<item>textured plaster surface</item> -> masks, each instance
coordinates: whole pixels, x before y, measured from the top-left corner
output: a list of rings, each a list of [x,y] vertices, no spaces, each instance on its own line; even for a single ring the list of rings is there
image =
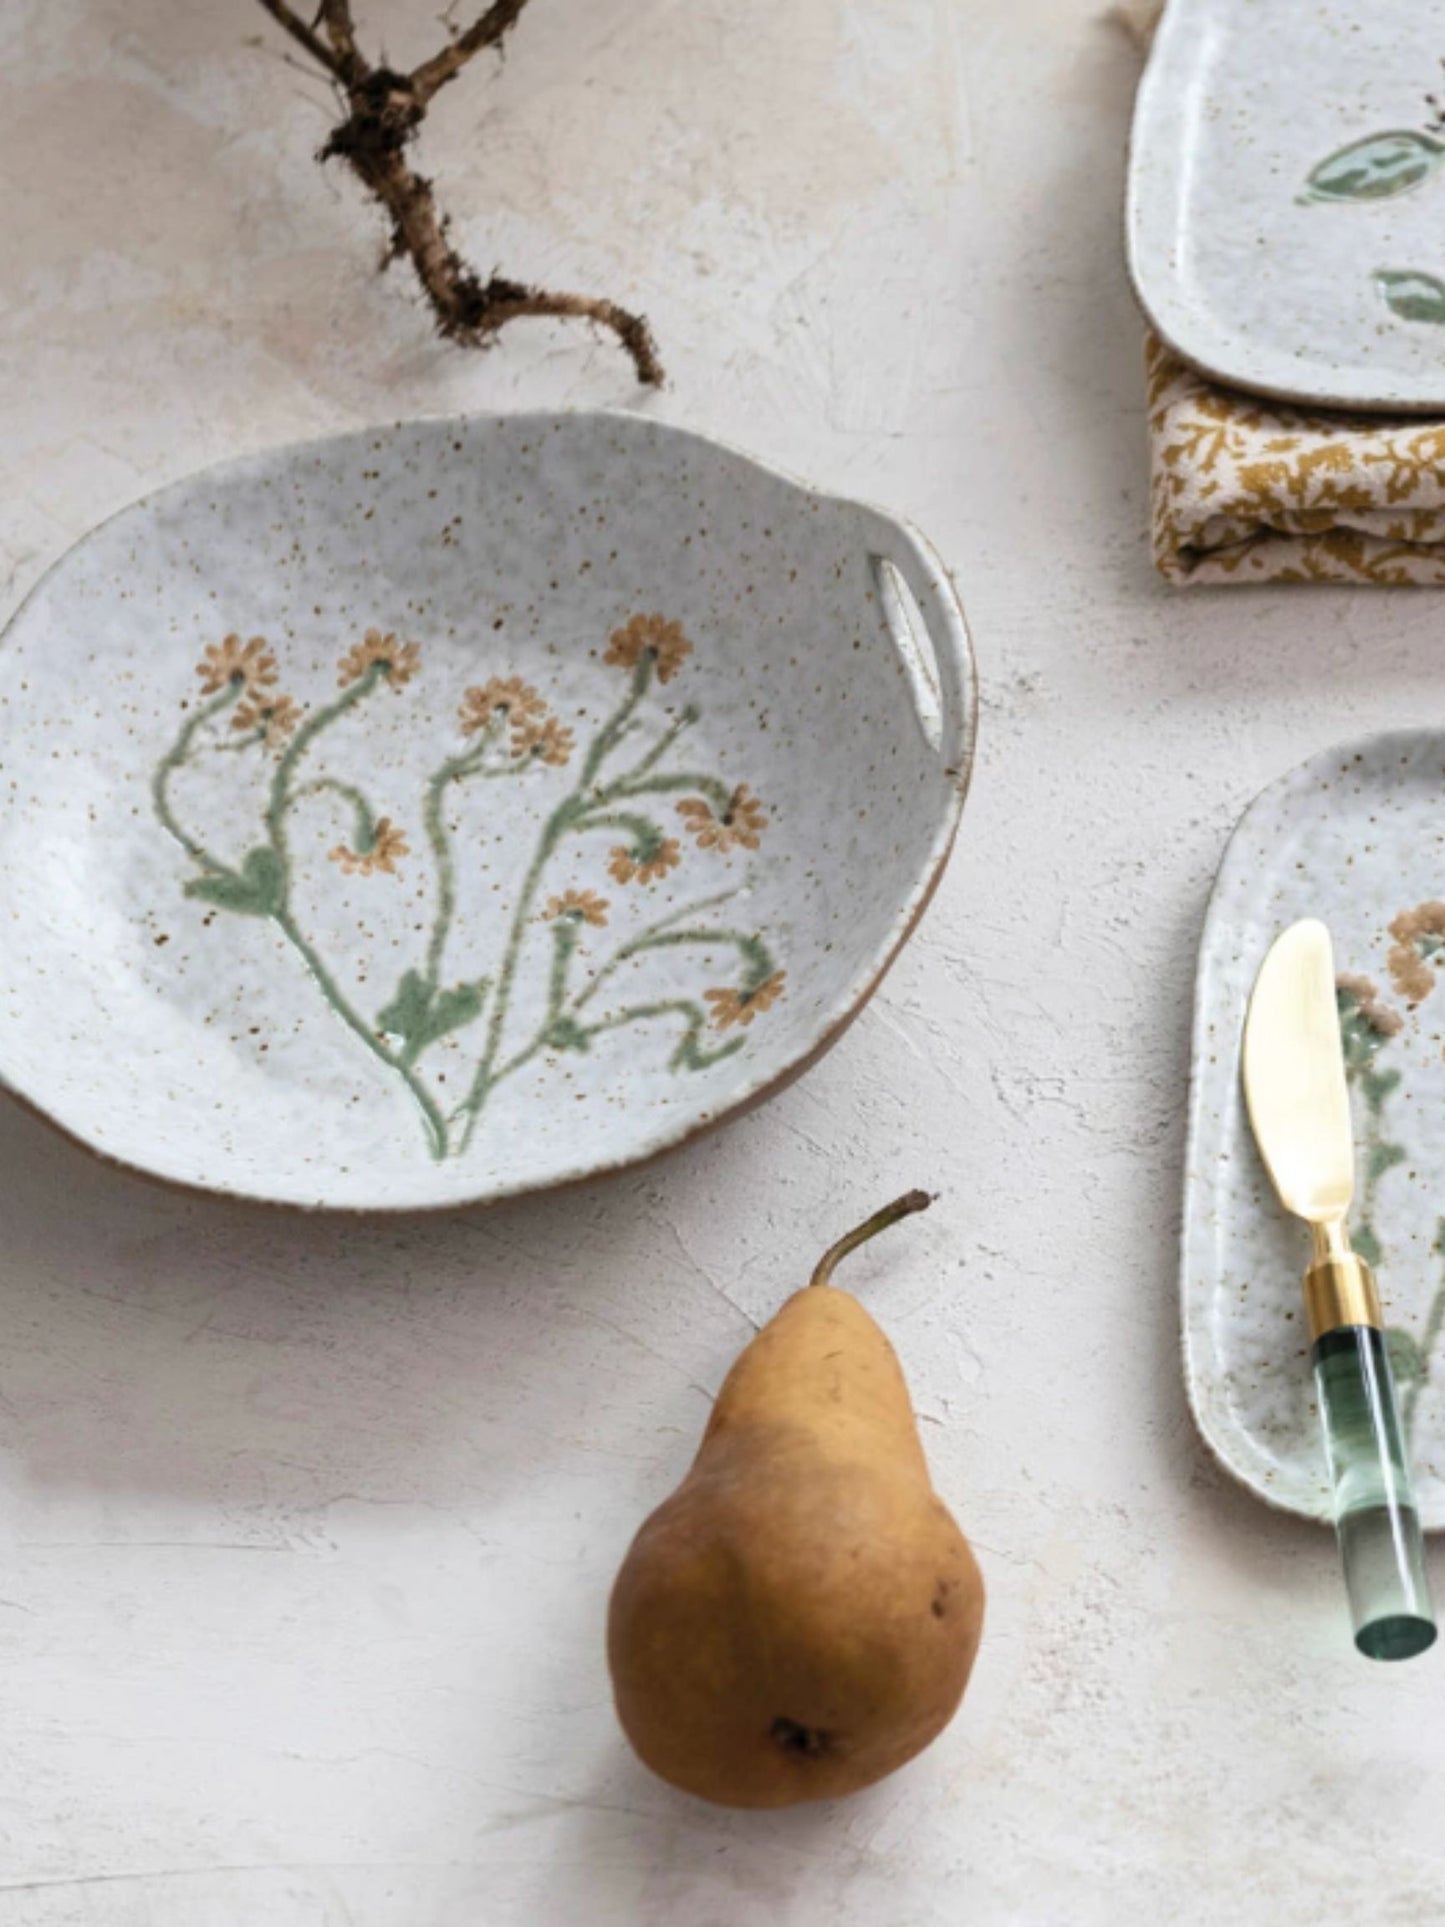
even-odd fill
[[[1171,597],[1148,571],[1139,327],[1121,263],[1121,166],[1137,55],[1073,1],[537,0],[498,74],[473,73],[438,105],[426,155],[478,260],[633,301],[654,319],[673,385],[641,405],[916,519],[958,573],[984,665],[983,752],[956,859],[916,940],[838,1051],[769,1108],[654,1170],[570,1195],[431,1222],[314,1222],[173,1195],[96,1164],[16,1108],[0,1108],[0,1922],[5,1927],[483,1927],[509,1922],[812,1927],[1439,1920],[1445,1653],[1390,1672],[1352,1657],[1329,1536],[1266,1510],[1211,1466],[1182,1402],[1175,1286],[1191,970],[1206,892],[1228,828],[1262,782],[1330,739],[1440,714],[1441,605],[1426,592],[1263,590]],[[482,359],[434,344],[403,276],[376,277],[377,226],[348,180],[311,166],[327,103],[244,0],[10,0],[0,11],[0,587],[9,606],[82,531],[139,492],[212,460],[288,438],[426,411],[638,403],[613,346],[530,324]],[[613,1723],[600,1645],[606,1590],[634,1526],[679,1478],[730,1359],[843,1225],[916,1182],[944,1195],[849,1273],[902,1352],[939,1485],[976,1543],[992,1589],[988,1633],[964,1713],[922,1761],[852,1803],[773,1816],[728,1816],[671,1794],[630,1761]],[[395,58],[431,45],[432,5],[376,0]]]

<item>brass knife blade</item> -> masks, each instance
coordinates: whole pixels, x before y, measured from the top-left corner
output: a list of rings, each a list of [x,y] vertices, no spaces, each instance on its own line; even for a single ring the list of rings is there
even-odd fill
[[[1261,1155],[1285,1209],[1312,1225],[1343,1225],[1351,1203],[1354,1179],[1354,1146],[1337,1004],[1333,951],[1329,930],[1319,920],[1305,919],[1291,926],[1272,944],[1259,971],[1247,1013],[1243,1051],[1243,1073],[1248,1112]]]

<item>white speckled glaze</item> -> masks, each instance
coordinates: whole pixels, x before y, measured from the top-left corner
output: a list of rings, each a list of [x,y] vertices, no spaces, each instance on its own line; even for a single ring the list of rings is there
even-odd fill
[[[193,476],[130,508],[88,536],[47,576],[9,627],[4,647],[0,1070],[9,1086],[95,1150],[183,1184],[307,1206],[415,1208],[489,1199],[629,1164],[674,1145],[796,1073],[862,1004],[919,912],[949,850],[968,774],[975,714],[968,636],[946,575],[920,538],[875,511],[815,494],[716,444],[630,416],[583,414],[423,422],[284,449]]]
[[[1292,401],[1428,412],[1445,406],[1445,139],[1427,95],[1438,91],[1441,45],[1439,14],[1416,0],[1337,0],[1329,6],[1265,4],[1260,0],[1169,0],[1136,101],[1128,194],[1129,248],[1135,286],[1156,329],[1181,356],[1223,382]],[[1373,137],[1395,137],[1410,166],[1386,182],[1378,170],[1350,181],[1332,159]]]
[[[1229,846],[1207,915],[1198,974],[1182,1261],[1185,1354],[1191,1403],[1204,1437],[1227,1468],[1269,1502],[1309,1516],[1327,1517],[1328,1499],[1299,1292],[1309,1241],[1275,1199],[1250,1133],[1240,1080],[1240,1047],[1245,1006],[1260,963],[1275,935],[1301,915],[1318,915],[1330,925],[1340,975],[1358,1149],[1354,1228],[1357,1245],[1376,1265],[1406,1421],[1411,1431],[1421,1516],[1428,1528],[1445,1528],[1445,1251],[1445,988],[1435,986],[1445,928],[1445,731],[1382,734],[1320,754],[1267,789],[1247,811]]]

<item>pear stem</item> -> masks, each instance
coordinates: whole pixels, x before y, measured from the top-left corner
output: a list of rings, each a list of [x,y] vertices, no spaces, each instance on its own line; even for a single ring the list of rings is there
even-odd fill
[[[818,1263],[810,1280],[810,1285],[828,1285],[838,1264],[856,1248],[903,1218],[926,1209],[934,1201],[932,1195],[922,1190],[915,1189],[894,1200],[844,1236],[828,1249]]]

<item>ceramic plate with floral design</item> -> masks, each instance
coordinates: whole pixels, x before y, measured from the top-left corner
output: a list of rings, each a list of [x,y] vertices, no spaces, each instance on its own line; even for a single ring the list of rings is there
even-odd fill
[[[9,1087],[98,1151],[185,1184],[310,1206],[411,1208],[493,1198],[622,1166],[669,1148],[783,1083],[818,1054],[862,1004],[918,915],[950,849],[970,763],[975,704],[966,631],[947,577],[920,538],[875,511],[818,495],[705,440],[629,416],[577,415],[413,424],[274,452],[195,476],[127,510],[83,540],[43,581],[7,631],[0,688],[5,783],[0,819],[8,939],[0,949],[0,1071]]]
[[[1328,1517],[1328,1500],[1300,1292],[1309,1240],[1278,1204],[1254,1147],[1240,1086],[1240,1045],[1245,1008],[1259,965],[1275,936],[1300,916],[1320,916],[1334,937],[1342,1034],[1356,1123],[1357,1177],[1352,1233],[1356,1247],[1377,1269],[1405,1422],[1411,1431],[1422,1518],[1431,1529],[1445,1528],[1445,814],[1445,732],[1419,731],[1378,736],[1321,754],[1266,790],[1244,816],[1226,855],[1206,921],[1198,978],[1182,1268],[1186,1364],[1191,1400],[1204,1437],[1228,1469],[1272,1503],[1315,1517]]]
[[[1433,412],[1445,407],[1445,110],[1440,62],[1445,55],[1445,18],[1419,0],[1332,0],[1328,6],[1269,4],[1267,0],[1169,0],[1138,97],[1134,123],[1128,212],[1131,267],[1141,299],[1160,335],[1184,358],[1222,382],[1290,400],[1354,407]]]

